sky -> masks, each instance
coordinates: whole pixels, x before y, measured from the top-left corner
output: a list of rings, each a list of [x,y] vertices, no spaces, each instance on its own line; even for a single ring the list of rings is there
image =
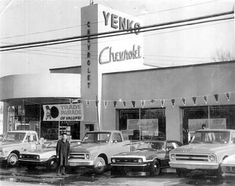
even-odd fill
[[[165,30],[150,32],[144,34],[144,63],[150,65],[161,67],[213,62],[217,60],[218,56],[225,55],[229,55],[235,59],[235,33],[234,20],[223,21]],[[80,8],[89,5],[90,0],[0,0],[0,46],[11,44],[60,38],[75,36],[79,36],[81,32],[80,15]],[[156,24],[223,12],[230,11],[234,9],[234,0],[131,0],[94,0],[94,2],[129,14],[138,17],[143,20],[143,26],[147,25]],[[80,65],[80,59],[81,55],[80,46],[80,42],[67,44],[6,52],[0,52],[0,77],[13,74],[36,73],[49,73],[50,68]]]

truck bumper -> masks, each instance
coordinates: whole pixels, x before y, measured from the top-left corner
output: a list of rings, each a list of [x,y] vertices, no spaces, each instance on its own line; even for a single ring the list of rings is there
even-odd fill
[[[83,167],[87,167],[94,166],[94,161],[90,160],[78,159],[69,159],[68,161],[68,165],[72,167],[79,166]]]
[[[20,159],[19,162],[22,166],[23,165],[30,166],[30,165],[35,166],[46,166],[47,162],[45,161],[38,161],[24,160]]]
[[[0,162],[3,162],[7,160],[7,157],[0,156]]]
[[[214,163],[200,162],[193,162],[183,161],[180,161],[176,162],[169,162],[170,166],[170,167],[175,168],[179,168],[193,170],[197,170],[195,169],[202,170],[215,170],[219,168],[219,164],[218,163]]]

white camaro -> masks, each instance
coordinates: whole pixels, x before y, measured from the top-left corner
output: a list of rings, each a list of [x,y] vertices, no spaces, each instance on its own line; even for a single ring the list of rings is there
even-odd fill
[[[235,176],[235,154],[230,156],[226,158],[225,158],[221,164],[222,171],[225,175],[228,174],[234,174]]]

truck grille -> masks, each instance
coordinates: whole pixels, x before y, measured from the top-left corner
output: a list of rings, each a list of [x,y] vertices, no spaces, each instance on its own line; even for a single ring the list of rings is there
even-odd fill
[[[37,155],[30,155],[22,154],[21,157],[21,159],[28,160],[38,160],[39,158],[39,156]]]
[[[81,159],[85,159],[85,154],[83,153],[70,153],[70,158]]]
[[[208,161],[208,155],[198,155],[184,154],[176,154],[176,160],[180,160],[193,161]]]

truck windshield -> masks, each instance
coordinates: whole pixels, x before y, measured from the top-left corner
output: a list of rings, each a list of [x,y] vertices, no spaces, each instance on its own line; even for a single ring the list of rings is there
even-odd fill
[[[23,133],[17,132],[18,133],[14,132],[16,133],[12,132],[9,132],[11,133],[7,133],[6,137],[2,140],[5,142],[22,142],[25,136],[25,133],[21,132]]]
[[[109,141],[111,134],[112,133],[107,132],[104,132],[100,133],[86,133],[86,134],[83,139],[82,142],[85,143],[105,143],[109,142]]]
[[[230,132],[226,131],[197,131],[194,136],[191,143],[229,143],[230,137]]]

